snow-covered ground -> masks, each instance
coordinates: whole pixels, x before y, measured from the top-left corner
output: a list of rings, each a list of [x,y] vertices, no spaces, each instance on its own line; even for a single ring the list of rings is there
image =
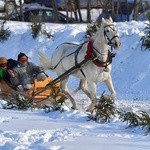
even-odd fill
[[[121,150],[150,150],[150,135],[145,136],[145,131],[140,128],[127,128],[127,124],[116,117],[109,123],[100,124],[93,121],[87,121],[87,114],[85,110],[89,103],[89,99],[80,91],[76,96],[76,100],[81,109],[75,110],[66,109],[66,111],[62,113],[58,111],[46,113],[42,109],[38,110],[16,110],[0,109],[0,150],[75,150],[79,149],[94,150]],[[115,103],[117,108],[134,112],[142,110],[150,114],[150,77],[149,79],[150,71],[150,50],[142,51],[141,48],[141,43],[140,39],[143,34],[143,30],[146,25],[145,22],[139,22],[132,21],[132,22],[116,23],[117,30],[122,42],[120,49],[116,51],[114,50],[117,54],[112,63],[112,76],[117,95],[116,101]],[[0,56],[5,56],[8,58],[12,58],[16,59],[19,52],[24,52],[29,56],[29,60],[40,65],[38,57],[38,52],[41,51],[50,56],[58,45],[64,42],[82,42],[84,39],[85,33],[87,26],[86,24],[74,24],[70,25],[52,24],[46,24],[45,26],[50,33],[55,37],[52,39],[48,39],[44,36],[41,36],[34,40],[31,35],[31,30],[28,23],[9,22],[7,25],[11,31],[11,35],[8,40],[0,44]],[[69,87],[72,91],[78,84],[78,80],[73,77],[71,77],[69,81]],[[105,89],[107,95],[108,91],[103,83],[99,83],[98,86],[97,96],[99,97]],[[46,70],[47,74],[55,78],[56,74]],[[1,99],[0,104],[5,103]]]

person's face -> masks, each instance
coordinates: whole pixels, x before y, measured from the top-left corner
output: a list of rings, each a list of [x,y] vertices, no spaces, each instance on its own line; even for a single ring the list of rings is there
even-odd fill
[[[26,56],[22,56],[19,60],[20,63],[23,64],[27,64],[28,58]]]
[[[0,68],[7,69],[7,63],[2,63],[4,64],[0,64]]]

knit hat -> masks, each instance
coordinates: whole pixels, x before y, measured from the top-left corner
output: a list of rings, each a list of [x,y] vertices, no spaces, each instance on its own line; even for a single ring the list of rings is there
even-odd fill
[[[7,63],[7,58],[5,57],[0,57],[0,65],[3,64]]]
[[[29,57],[25,55],[27,54],[25,54],[21,52],[18,54],[18,60],[17,58],[18,62],[20,58],[24,56],[25,56],[28,58]]]

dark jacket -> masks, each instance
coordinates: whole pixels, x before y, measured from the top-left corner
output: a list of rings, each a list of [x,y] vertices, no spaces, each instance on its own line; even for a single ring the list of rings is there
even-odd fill
[[[13,70],[15,75],[15,77],[12,77],[11,80],[12,84],[16,86],[20,85],[21,83],[21,85],[32,84],[34,83],[34,80],[37,75],[42,72],[44,72],[43,68],[35,65],[34,63],[30,62],[28,62],[27,65],[25,65],[19,64],[17,68],[16,66]]]

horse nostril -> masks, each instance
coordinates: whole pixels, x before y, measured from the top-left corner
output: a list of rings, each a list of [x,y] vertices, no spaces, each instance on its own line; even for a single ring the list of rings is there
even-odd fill
[[[116,47],[120,47],[121,43],[120,42],[116,42],[115,45]]]
[[[117,43],[116,41],[115,46],[118,47],[118,42]]]

